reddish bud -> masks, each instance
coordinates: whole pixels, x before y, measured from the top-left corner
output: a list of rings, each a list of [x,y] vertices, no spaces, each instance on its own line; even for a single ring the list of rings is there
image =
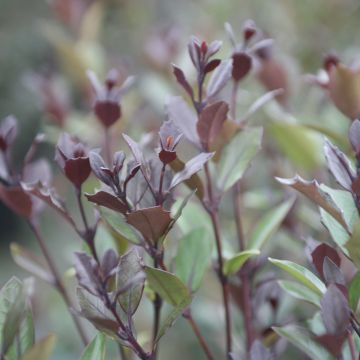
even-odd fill
[[[243,32],[243,36],[245,43],[249,42],[257,32],[255,23],[251,20],[248,20],[244,25]]]
[[[329,54],[327,55],[326,55],[323,62],[323,66],[325,70],[329,72],[333,66],[337,66],[338,62],[339,64],[339,59],[337,55],[333,54]]]
[[[201,52],[202,54],[206,54],[208,48],[206,42],[204,41],[202,41],[201,46]]]

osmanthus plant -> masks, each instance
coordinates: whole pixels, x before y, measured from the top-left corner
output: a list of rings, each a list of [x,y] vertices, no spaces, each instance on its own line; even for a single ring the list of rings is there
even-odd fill
[[[284,348],[280,342],[269,339],[272,324],[277,333],[305,350],[311,358],[340,357],[343,343],[348,342],[354,360],[353,330],[359,333],[356,315],[359,286],[359,275],[349,284],[341,272],[341,264],[348,257],[359,266],[357,239],[358,176],[343,153],[331,144],[326,143],[326,153],[330,169],[345,191],[337,190],[300,179],[282,180],[314,200],[322,209],[323,220],[339,249],[312,241],[311,257],[318,275],[290,261],[269,259],[275,264],[291,273],[303,286],[280,280],[280,287],[297,297],[309,301],[320,309],[324,327],[319,333],[318,319],[311,338],[293,326],[279,326],[275,319],[279,309],[279,288],[263,269],[268,265],[264,246],[281,225],[293,207],[294,199],[289,197],[265,212],[248,232],[243,230],[242,181],[246,170],[261,147],[263,130],[249,125],[250,116],[269,100],[275,99],[285,108],[287,98],[277,84],[286,85],[284,78],[274,82],[266,71],[275,67],[270,49],[271,43],[251,21],[243,27],[242,40],[239,44],[230,25],[225,25],[233,48],[228,58],[220,60],[217,56],[221,46],[219,41],[208,43],[193,36],[188,45],[188,53],[196,74],[194,81],[178,66],[173,65],[173,74],[185,95],[170,97],[166,105],[166,119],[156,135],[151,134],[137,142],[124,132],[121,150],[113,151],[108,132],[122,117],[121,97],[132,83],[132,77],[122,82],[117,71],[110,71],[103,85],[92,71],[88,73],[94,92],[94,113],[104,131],[102,146],[98,148],[99,138],[91,145],[84,143],[79,137],[62,132],[55,147],[55,161],[71,188],[77,209],[70,208],[53,187],[50,167],[44,159],[35,160],[37,147],[45,138],[41,135],[36,137],[20,166],[14,166],[11,153],[17,133],[17,120],[12,117],[4,118],[0,128],[0,200],[27,221],[39,244],[43,256],[38,256],[16,243],[11,246],[12,255],[18,265],[56,288],[67,306],[82,340],[86,347],[80,359],[105,359],[106,339],[111,339],[119,344],[119,356],[123,359],[137,357],[144,360],[157,360],[160,341],[177,319],[182,316],[189,324],[206,358],[250,359],[255,360],[281,358]],[[28,301],[31,283],[13,278],[3,288],[0,294],[1,359],[47,360],[55,343],[52,334],[35,343],[31,311]],[[74,231],[83,242],[82,248],[74,254],[74,267],[77,281],[76,304],[72,299],[41,230],[40,219],[45,206],[52,208]],[[192,311],[192,303],[207,271],[215,273],[221,289],[224,324],[216,324],[218,341],[205,337],[197,323],[197,313]],[[261,97],[242,115],[236,114],[240,83],[259,65],[258,77],[269,91]],[[185,210],[192,204],[202,207],[211,224],[210,228],[201,223],[181,236],[178,225]],[[142,302],[151,302],[153,309],[153,318],[145,336],[139,336],[138,309]],[[233,213],[231,220],[236,224],[236,233],[224,226],[220,215],[224,198],[231,194]],[[100,252],[99,227],[107,227],[117,245]],[[360,123],[354,122],[350,132],[350,139],[356,153],[360,148],[357,134]],[[80,318],[84,318],[99,331],[90,344],[86,329]],[[258,310],[265,304],[269,306],[273,323],[263,322]],[[84,191],[84,185],[91,176],[97,179],[99,187],[90,193]],[[239,310],[242,320],[239,326],[232,321]],[[194,155],[188,159],[181,150],[183,145]],[[238,239],[233,244],[228,238]]]

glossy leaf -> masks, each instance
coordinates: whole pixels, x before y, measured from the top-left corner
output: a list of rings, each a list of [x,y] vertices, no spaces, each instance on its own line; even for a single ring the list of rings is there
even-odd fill
[[[106,358],[106,337],[103,333],[98,333],[91,342],[85,349],[82,354],[80,358],[80,360],[105,360]]]
[[[244,173],[249,166],[251,161],[253,158],[261,148],[261,144],[263,131],[262,128],[249,128],[240,132],[234,136],[228,145],[224,147],[219,164],[218,173],[218,185],[221,190],[226,191],[232,187],[235,183],[241,179]]]
[[[88,201],[95,203],[97,205],[109,208],[109,209],[122,213],[122,214],[126,214],[127,210],[127,208],[125,204],[116,196],[106,191],[99,191],[94,194],[85,194],[86,197]]]
[[[304,267],[291,261],[274,259],[269,257],[269,261],[276,266],[287,272],[289,274],[308,288],[316,293],[320,295],[326,292],[326,288],[323,282],[314,274]]]
[[[278,283],[283,290],[291,296],[299,300],[305,301],[310,303],[320,308],[320,302],[321,298],[319,294],[300,284],[292,281],[284,280],[279,280]]]
[[[191,298],[190,294],[185,284],[175,275],[166,271],[145,266],[145,271],[150,287],[156,292],[160,295],[160,297],[174,307],[178,307]]]
[[[252,249],[250,250],[246,250],[238,253],[234,255],[230,258],[224,261],[224,273],[227,275],[231,275],[235,274],[240,270],[242,266],[248,259],[252,257],[260,254],[260,251],[256,249]]]
[[[249,249],[261,249],[265,243],[278,229],[293,205],[294,200],[293,198],[272,209],[264,214],[260,219],[256,225],[250,238],[248,246]]]
[[[212,246],[212,242],[204,228],[198,228],[187,234],[179,240],[179,245],[175,259],[176,273],[179,277],[188,287],[194,293],[200,286],[204,275],[209,266],[209,263],[211,258]]]

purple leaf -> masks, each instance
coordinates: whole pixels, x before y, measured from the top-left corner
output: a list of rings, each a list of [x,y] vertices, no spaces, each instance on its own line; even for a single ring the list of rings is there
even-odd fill
[[[197,123],[197,129],[202,145],[204,149],[208,150],[210,145],[214,140],[221,130],[224,123],[227,118],[229,107],[227,103],[223,101],[219,101],[204,108],[201,113],[199,119]]]
[[[206,74],[210,72],[211,72],[216,69],[221,62],[221,60],[219,59],[214,59],[212,60],[208,63],[206,65],[204,69],[204,73]]]
[[[323,278],[324,278],[323,267],[325,257],[327,257],[332,260],[335,265],[340,266],[340,258],[336,250],[330,246],[324,243],[318,246],[312,251],[311,255],[313,263],[316,269],[321,276]]]
[[[249,72],[251,70],[252,64],[252,60],[250,56],[243,52],[238,52],[233,54],[232,59],[232,77],[234,81],[238,82],[244,78]]]
[[[17,119],[13,116],[8,116],[1,122],[0,127],[0,150],[2,151],[6,151],[12,144],[16,138],[18,130],[18,128]]]
[[[74,264],[76,272],[76,276],[78,280],[80,286],[81,286],[94,295],[98,295],[98,289],[101,289],[102,287],[101,281],[98,270],[98,266],[96,262],[92,257],[87,254],[83,252],[75,252],[75,264]]]
[[[173,64],[172,63],[173,71],[173,72],[177,80],[177,81],[184,89],[189,95],[192,99],[193,97],[193,90],[189,83],[188,82],[183,72],[180,68]]]
[[[353,148],[353,149],[357,154],[360,153],[360,120],[357,119],[353,121],[349,129],[349,134],[348,134],[350,142]]]
[[[110,186],[112,185],[113,181],[111,174],[109,174],[109,172],[103,170],[107,168],[107,167],[104,161],[100,155],[95,151],[91,151],[89,154],[89,160],[91,168],[96,177],[101,181],[107,185]]]
[[[232,60],[223,60],[220,64],[215,70],[212,75],[207,86],[207,98],[210,99],[214,98],[225,86],[230,79],[231,79],[232,65]]]
[[[339,268],[330,258],[326,256],[324,259],[323,266],[323,276],[325,280],[326,284],[336,284],[345,285],[345,279]]]
[[[174,176],[171,183],[170,188],[171,189],[178,185],[180,183],[188,179],[194,174],[201,170],[203,166],[207,161],[211,159],[214,154],[215,153],[200,153],[186,163],[184,169],[174,175]]]
[[[93,194],[85,194],[85,195],[89,201],[101,206],[103,206],[115,211],[119,212],[123,214],[126,214],[127,210],[128,210],[126,205],[118,198],[114,195],[106,191],[98,191],[97,193]]]
[[[329,170],[333,175],[338,183],[346,190],[351,192],[353,179],[355,178],[355,174],[346,155],[342,152],[335,146],[330,142],[326,138],[324,148],[325,155]]]
[[[195,112],[189,107],[182,97],[176,96],[178,97],[170,97],[167,102],[166,106],[166,110],[169,120],[173,122],[180,130],[188,140],[198,147],[200,147],[200,142],[197,131],[196,127],[197,121],[197,116]]]
[[[321,300],[321,313],[325,328],[329,334],[339,335],[343,334],[346,330],[349,324],[350,320],[350,309],[347,300],[343,294],[335,284],[330,284],[325,294]]]

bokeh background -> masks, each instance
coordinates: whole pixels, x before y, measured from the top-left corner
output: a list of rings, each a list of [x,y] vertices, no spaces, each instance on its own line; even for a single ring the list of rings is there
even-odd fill
[[[60,131],[59,124],[68,131],[76,133],[95,147],[99,128],[91,112],[88,81],[85,74],[86,69],[92,69],[102,78],[112,66],[120,69],[121,74],[133,74],[138,78],[135,87],[123,100],[124,118],[114,131],[115,138],[125,129],[139,139],[141,132],[155,130],[164,118],[163,106],[167,95],[181,93],[180,89],[172,78],[170,64],[174,62],[181,65],[190,75],[192,71],[186,55],[186,44],[191,33],[207,40],[219,39],[225,41],[221,55],[227,56],[230,48],[224,29],[224,22],[230,22],[239,37],[243,21],[250,18],[271,37],[275,38],[275,53],[287,72],[291,90],[290,111],[299,123],[320,127],[344,136],[348,122],[335,108],[328,104],[321,91],[310,87],[304,80],[303,74],[316,72],[321,66],[323,55],[334,49],[346,63],[360,57],[360,2],[356,0],[233,0],[229,1],[207,0],[105,0],[101,1],[79,0],[0,0],[0,118],[13,113],[19,120],[22,129],[13,156],[18,164],[35,134],[40,131],[46,132],[49,141],[39,149],[41,154],[51,160],[54,154],[53,145]],[[269,206],[269,199],[275,196],[271,188],[279,190],[272,178],[273,168],[267,164],[273,160],[285,175],[292,175],[295,168],[309,178],[320,174],[316,169],[324,160],[316,153],[318,138],[314,142],[311,161],[302,158],[283,141],[281,130],[269,129],[270,144],[280,156],[263,156],[247,175],[253,180],[245,197],[250,216]],[[53,359],[77,359],[81,349],[70,319],[57,295],[45,285],[37,281],[34,286],[35,296],[34,306],[38,338],[49,332],[56,332],[59,337]],[[25,222],[14,215],[0,203],[0,285],[12,275],[27,277],[12,261],[9,251],[9,244],[14,241],[39,251]],[[66,272],[72,264],[72,251],[81,247],[79,239],[59,220],[55,220],[50,211],[41,216],[43,232],[62,270]],[[223,339],[216,326],[221,320],[221,309],[217,308],[218,290],[215,277],[208,275],[205,286],[195,301],[194,312],[207,337],[220,344]],[[180,318],[175,328],[170,331],[161,348],[161,359],[201,359],[202,355],[187,324]],[[254,77],[249,77],[241,92],[240,106],[245,107],[264,91]],[[275,239],[282,251],[292,253],[291,257],[296,258],[303,243],[284,231]],[[304,234],[319,231],[315,215],[306,210],[303,215],[305,220],[299,233]],[[71,202],[73,198],[65,182],[56,176],[54,180],[60,191]],[[271,109],[257,115],[253,123],[264,124],[273,113]],[[151,308],[145,305],[141,310],[140,323],[151,317]],[[48,95],[53,93],[58,103],[58,108],[48,108]],[[231,227],[231,218],[226,218],[228,208],[225,203],[223,221]],[[104,245],[111,241],[105,231],[99,234]],[[301,150],[306,144],[298,140],[297,149]],[[289,155],[290,161],[283,159],[280,154]],[[90,189],[96,185],[90,181],[86,186]],[[66,280],[71,283],[73,278],[69,275]],[[235,318],[241,328],[241,319]],[[116,142],[121,147],[120,136]]]

